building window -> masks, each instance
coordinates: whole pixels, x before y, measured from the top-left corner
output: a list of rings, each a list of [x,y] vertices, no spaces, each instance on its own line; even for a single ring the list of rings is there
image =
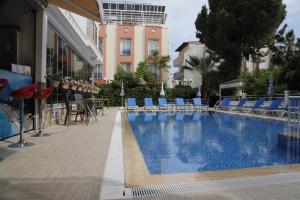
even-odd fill
[[[61,74],[63,79],[66,75],[75,80],[81,80],[88,81],[92,76],[92,67],[80,56],[72,46],[55,32],[51,25],[49,23],[47,42],[47,59],[46,74],[50,76],[56,73]],[[50,99],[49,97],[49,102],[58,103],[63,101],[58,93],[58,91],[54,91]],[[49,85],[50,83],[49,78],[47,81]]]
[[[131,55],[131,39],[121,39],[120,44],[120,55]]]
[[[153,53],[159,51],[159,42],[160,41],[151,39],[149,40],[148,41],[148,55],[153,55]]]
[[[122,68],[127,72],[130,72],[131,67],[131,63],[125,62],[123,63],[121,63]]]
[[[156,64],[150,64],[150,69],[151,73],[157,75],[157,73],[158,69]]]
[[[95,69],[94,78],[97,79],[102,79],[102,64],[97,64]]]

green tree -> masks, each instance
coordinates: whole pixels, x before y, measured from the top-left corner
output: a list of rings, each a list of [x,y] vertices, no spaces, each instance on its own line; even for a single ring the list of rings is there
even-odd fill
[[[269,79],[272,74],[273,81],[273,85],[275,92],[276,93],[280,93],[282,94],[285,88],[285,86],[280,83],[279,79],[281,72],[279,68],[269,68],[271,69],[263,70],[257,70],[253,72],[243,72],[241,76],[242,80],[243,80],[244,84],[242,88],[243,91],[250,95],[259,95],[266,96],[269,84]]]
[[[136,79],[137,79],[141,82],[149,83],[153,84],[155,81],[155,79],[149,68],[149,64],[145,61],[139,63],[136,71],[135,74]]]
[[[296,43],[296,38],[293,30],[291,30],[287,32],[287,24],[285,24],[276,34],[273,41],[269,46],[271,50],[272,54],[272,64],[275,66],[279,66],[286,65],[288,61],[291,57],[295,56],[296,51],[295,48],[297,44]]]
[[[208,94],[209,78],[208,80],[209,73],[213,70],[214,64],[213,59],[210,57],[199,58],[195,56],[189,56],[189,60],[187,60],[187,63],[194,69],[200,72],[202,76],[202,89],[203,97],[206,98],[207,98]],[[190,69],[188,66],[186,69]]]
[[[154,65],[158,68],[159,72],[159,77],[158,81],[161,82],[162,80],[162,71],[170,67],[169,64],[168,66],[170,60],[170,56],[169,55],[165,56],[161,56],[158,51],[154,51],[152,55],[148,56],[146,63],[147,62],[150,68],[152,64],[153,65]]]
[[[281,73],[279,79],[280,83],[288,86],[286,87],[290,90],[300,91],[300,38],[296,39],[295,35],[293,30],[287,31],[287,25],[285,24],[277,33],[275,37],[274,41],[270,46],[272,54],[272,62],[273,66],[281,69]]]
[[[208,48],[215,52],[223,61],[220,66],[219,72],[224,74],[224,81],[237,78],[240,76],[240,69],[243,56],[248,60],[250,56],[255,57],[260,54],[260,49],[271,42],[274,34],[276,30],[284,19],[286,14],[285,6],[281,0],[208,0],[209,4],[209,9],[205,6],[203,6],[201,12],[199,13],[195,22],[196,30],[196,37],[202,42],[206,44]]]
[[[138,79],[137,81],[133,74],[133,73],[125,71],[122,67],[123,66],[117,66],[117,69],[114,75],[114,80],[112,84],[113,86],[120,87],[121,83],[122,82],[127,83],[125,84],[129,87],[134,87],[138,85]]]

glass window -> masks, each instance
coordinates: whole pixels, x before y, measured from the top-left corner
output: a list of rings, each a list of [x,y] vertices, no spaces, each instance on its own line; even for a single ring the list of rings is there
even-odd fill
[[[157,65],[155,64],[150,64],[150,69],[152,74],[157,74],[158,68],[157,70]]]
[[[92,76],[93,70],[92,66],[89,65],[85,60],[81,58],[79,54],[74,50],[70,44],[56,33],[50,24],[49,24],[47,40],[47,64],[46,71],[47,75],[51,75],[55,73],[61,73],[62,77],[68,76],[72,78],[73,80],[77,80],[81,79],[87,81],[89,81]],[[53,103],[62,101],[58,94],[58,90],[56,90],[51,97],[51,100]],[[50,84],[50,78],[46,81]],[[102,72],[100,76],[97,77],[102,77]],[[102,68],[99,70],[102,71]]]
[[[121,65],[125,71],[130,72],[131,67],[131,63],[126,62],[122,62]]]
[[[97,79],[102,79],[102,64],[97,64],[95,69],[94,78]]]
[[[159,44],[158,40],[155,40],[151,39],[149,40],[148,41],[148,55],[153,55],[153,53],[159,51]]]
[[[131,55],[131,39],[121,39],[120,44],[120,55]]]

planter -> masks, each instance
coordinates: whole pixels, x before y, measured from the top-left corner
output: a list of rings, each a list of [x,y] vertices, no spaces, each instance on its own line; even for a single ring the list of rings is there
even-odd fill
[[[77,86],[75,85],[70,88],[74,91],[76,91],[77,90]]]
[[[55,80],[51,80],[51,86],[55,88],[57,88],[59,86],[60,82],[61,81]]]

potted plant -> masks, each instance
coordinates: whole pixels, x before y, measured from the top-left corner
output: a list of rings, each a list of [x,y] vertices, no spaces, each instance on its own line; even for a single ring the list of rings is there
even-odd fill
[[[51,75],[51,83],[52,87],[57,88],[59,85],[61,81],[62,80],[61,75],[60,73],[55,73]]]

